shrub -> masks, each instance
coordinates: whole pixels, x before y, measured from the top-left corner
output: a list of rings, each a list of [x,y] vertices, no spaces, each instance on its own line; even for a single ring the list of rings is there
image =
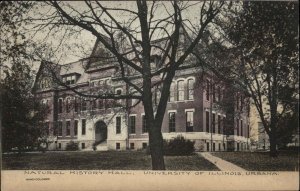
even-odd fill
[[[169,156],[179,156],[192,155],[195,150],[194,146],[195,142],[188,140],[187,140],[181,135],[180,135],[175,138],[169,141],[165,140],[163,142],[163,147],[164,155]],[[149,154],[150,154],[150,149],[149,145],[146,149],[146,153]]]
[[[189,140],[187,140],[182,136],[180,135],[175,138],[169,141],[164,141],[164,154],[167,155],[173,155],[177,156],[190,155],[194,152],[195,148],[194,147],[194,142]]]
[[[97,142],[93,143],[92,147],[95,152],[97,149],[97,143],[95,143]]]
[[[68,143],[67,142],[66,149],[68,151],[75,151],[79,150],[78,143],[71,141]]]

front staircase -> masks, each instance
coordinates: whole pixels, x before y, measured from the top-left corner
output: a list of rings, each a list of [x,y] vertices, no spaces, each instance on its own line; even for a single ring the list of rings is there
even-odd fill
[[[107,151],[108,149],[107,144],[107,140],[104,141],[100,143],[101,144],[96,145],[96,151]]]
[[[106,140],[104,141],[97,142],[94,144],[96,148],[95,152],[96,151],[107,151],[108,149],[107,145],[107,141]],[[94,151],[93,146],[89,146],[91,147],[88,147],[82,150],[83,151]]]

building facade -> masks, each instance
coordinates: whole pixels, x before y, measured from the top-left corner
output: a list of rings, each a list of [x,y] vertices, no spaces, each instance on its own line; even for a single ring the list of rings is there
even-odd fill
[[[118,63],[114,60],[88,59],[63,65],[55,65],[47,62],[42,63],[38,72],[34,88],[35,95],[51,108],[44,125],[49,129],[48,138],[48,150],[64,150],[70,141],[78,143],[80,150],[90,150],[94,147],[98,150],[121,150],[130,149],[134,150],[146,148],[149,144],[148,133],[142,102],[135,99],[122,99],[118,100],[108,99],[96,99],[98,94],[102,95],[112,93],[119,95],[133,93],[131,88],[121,80]],[[236,151],[249,150],[249,98],[231,83],[221,81],[207,71],[192,64],[187,64],[176,73],[171,86],[169,98],[162,126],[163,138],[169,140],[179,135],[195,142],[195,148],[199,151]],[[159,85],[153,89],[153,107],[155,112],[160,95]],[[132,82],[138,84],[141,78],[133,72],[129,72]],[[102,54],[96,43],[92,56]],[[153,66],[157,65],[153,56]],[[86,98],[85,94],[92,95]]]

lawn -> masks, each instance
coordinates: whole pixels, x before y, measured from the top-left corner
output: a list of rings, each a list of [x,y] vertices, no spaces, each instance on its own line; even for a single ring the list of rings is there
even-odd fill
[[[9,154],[2,154],[2,168],[5,170],[74,170],[151,170],[151,157],[144,152],[140,151],[116,151],[96,152],[90,151],[92,152],[57,152],[35,153]],[[169,170],[186,170],[209,171],[218,170],[218,168],[197,154],[189,156],[169,156],[165,157],[166,169]]]
[[[272,158],[270,157],[268,152],[218,152],[212,153],[213,155],[221,158],[225,160],[233,163],[247,170],[254,171],[299,171],[299,157],[297,152],[288,151],[284,152],[280,152],[278,157],[276,158]]]

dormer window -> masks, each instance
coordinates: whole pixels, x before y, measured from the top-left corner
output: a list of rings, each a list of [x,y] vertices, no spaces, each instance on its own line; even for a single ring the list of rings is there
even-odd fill
[[[70,76],[63,77],[63,83],[65,83],[67,85],[75,84],[76,76],[74,75]]]

